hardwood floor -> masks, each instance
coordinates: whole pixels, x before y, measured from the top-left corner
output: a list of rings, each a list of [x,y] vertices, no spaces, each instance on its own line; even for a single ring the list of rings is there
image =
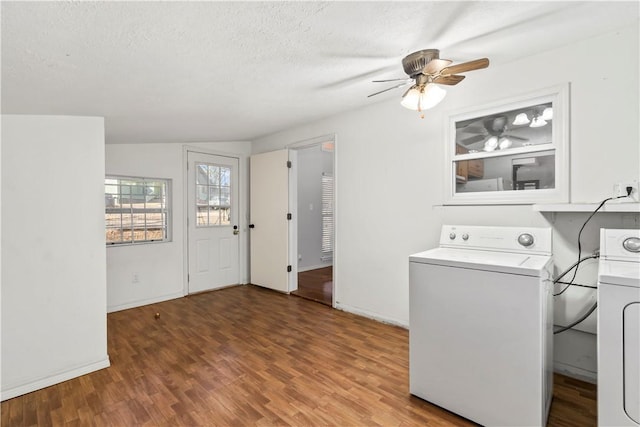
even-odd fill
[[[291,294],[293,295],[312,300],[332,307],[333,279],[333,271],[332,266],[306,271],[298,273],[298,289]]]
[[[4,402],[0,406],[2,426],[92,425],[127,426],[245,426],[249,425],[336,426],[467,426],[473,423],[410,395],[408,391],[408,331],[334,309],[303,299],[248,285],[235,287],[114,313],[108,315],[108,347],[112,367]],[[555,397],[551,411],[549,426],[595,426],[595,386],[556,375]]]

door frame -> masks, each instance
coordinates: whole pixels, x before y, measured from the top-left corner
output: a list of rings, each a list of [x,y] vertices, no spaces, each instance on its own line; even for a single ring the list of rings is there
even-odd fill
[[[245,181],[247,156],[242,154],[223,152],[195,146],[183,145],[182,154],[183,184],[183,216],[182,220],[183,240],[183,296],[189,295],[189,285],[188,281],[189,265],[188,216],[188,184],[188,153],[191,152],[222,157],[233,158],[238,160],[238,225],[240,232],[238,243],[238,261],[239,265],[238,284],[246,284],[247,280],[248,242],[248,233],[247,204],[245,200],[248,194]]]
[[[298,203],[297,180],[297,154],[296,150],[306,148],[328,142],[333,142],[334,146],[333,157],[333,182],[334,186],[333,217],[334,225],[332,271],[332,307],[335,308],[338,302],[337,297],[337,292],[338,288],[336,279],[338,246],[337,244],[338,228],[337,214],[338,210],[337,195],[338,190],[337,155],[338,144],[337,143],[337,135],[334,133],[308,139],[289,144],[285,147],[289,152],[289,160],[292,161],[292,165],[289,176],[289,210],[292,214],[292,219],[289,224],[289,263],[292,267],[291,274],[289,280],[289,292],[297,290],[298,278],[298,216],[297,207]]]

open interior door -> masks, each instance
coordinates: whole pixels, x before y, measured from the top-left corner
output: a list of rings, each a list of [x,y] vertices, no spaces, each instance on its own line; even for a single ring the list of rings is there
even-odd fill
[[[289,226],[288,213],[288,177],[289,173],[287,149],[250,156],[250,163],[250,257],[251,283],[257,285],[283,292],[289,292],[289,265],[288,230]]]

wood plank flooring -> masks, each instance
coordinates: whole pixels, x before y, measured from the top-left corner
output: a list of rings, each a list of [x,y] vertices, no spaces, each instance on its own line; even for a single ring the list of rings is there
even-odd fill
[[[0,406],[2,426],[66,425],[75,426],[357,426],[468,426],[474,424],[408,393],[408,334],[406,330],[340,311],[303,299],[248,285],[235,287],[114,313],[108,315],[108,347],[112,367],[4,402]],[[595,426],[595,386],[556,375],[555,395],[549,426]]]
[[[308,299],[330,306],[332,306],[333,282],[333,270],[332,266],[306,271],[298,273],[298,289],[291,294],[293,295]]]

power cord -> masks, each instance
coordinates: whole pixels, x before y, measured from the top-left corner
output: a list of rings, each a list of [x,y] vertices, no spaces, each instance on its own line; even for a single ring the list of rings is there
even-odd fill
[[[597,302],[595,302],[586,313],[577,320],[566,326],[560,328],[554,331],[554,335],[565,331],[571,329],[575,326],[583,321],[588,317],[590,316],[592,312],[596,309],[597,305]]]
[[[576,277],[579,265],[585,260],[599,257],[599,254],[595,254],[581,259],[581,235],[586,225],[597,212],[603,207],[605,203],[611,200],[629,197],[632,191],[632,187],[626,187],[627,195],[614,197],[603,200],[587,219],[583,224],[578,234],[578,261],[574,264],[557,278],[554,281],[555,284],[570,271],[573,269],[574,271],[573,275],[567,286],[554,296],[562,295],[570,286],[574,285],[574,281]],[[597,301],[589,309],[585,314],[575,321],[568,325],[560,328],[554,331],[554,335],[563,332],[572,328],[583,321],[590,316],[597,307]]]
[[[582,250],[581,245],[581,235],[584,229],[587,224],[596,213],[603,207],[605,203],[611,200],[629,197],[632,191],[632,187],[626,187],[627,195],[625,196],[620,196],[604,199],[598,206],[591,214],[583,224],[578,234],[578,261],[557,279],[554,282],[554,284],[568,272],[574,269],[573,275],[571,279],[564,289],[558,293],[553,295],[556,296],[563,294],[570,286],[572,286],[577,274],[578,267],[584,260],[597,257],[596,256],[588,257],[584,259],[581,258],[581,254]]]

